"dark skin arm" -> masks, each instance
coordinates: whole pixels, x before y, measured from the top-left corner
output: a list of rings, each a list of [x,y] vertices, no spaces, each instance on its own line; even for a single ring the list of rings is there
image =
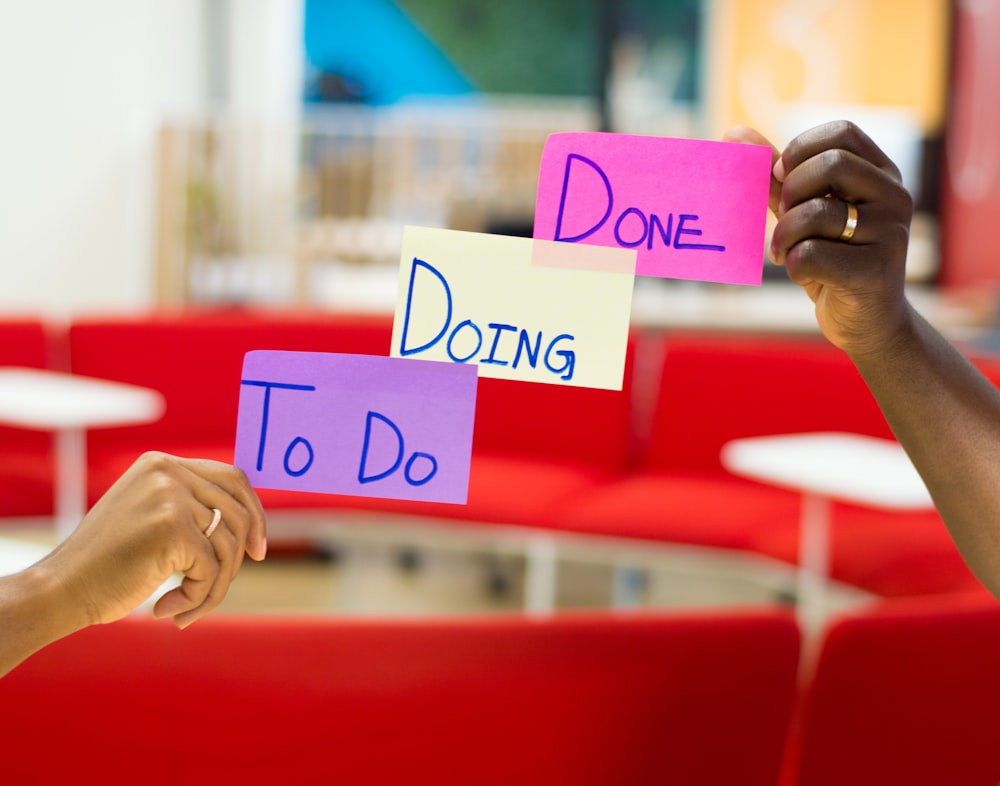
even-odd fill
[[[774,263],[785,266],[791,280],[802,287],[815,304],[817,321],[824,336],[849,355],[878,402],[892,430],[924,480],[953,539],[971,569],[992,593],[1000,598],[1000,393],[951,343],[916,313],[904,295],[904,272],[912,203],[895,166],[860,129],[848,122],[836,122],[806,131],[775,156],[770,205],[778,219],[770,250]],[[838,240],[847,218],[847,201],[858,207],[858,226],[851,241]],[[728,141],[770,144],[754,130],[740,127],[726,133]]]

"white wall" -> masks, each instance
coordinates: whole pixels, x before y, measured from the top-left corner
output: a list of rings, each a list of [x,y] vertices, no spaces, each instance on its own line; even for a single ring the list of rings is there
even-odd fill
[[[301,0],[36,0],[0,0],[0,311],[40,311],[57,315],[98,309],[142,307],[152,301],[155,138],[161,120],[205,112],[218,86],[210,81],[211,28],[204,3],[221,3],[229,26],[227,50],[241,54],[229,67],[227,90],[240,97],[241,109],[248,110],[257,94],[265,111],[295,105],[300,41]],[[261,87],[262,74],[280,74],[256,93],[238,84],[245,78]],[[241,74],[238,65],[255,62],[254,74]],[[275,57],[281,66],[268,68]]]

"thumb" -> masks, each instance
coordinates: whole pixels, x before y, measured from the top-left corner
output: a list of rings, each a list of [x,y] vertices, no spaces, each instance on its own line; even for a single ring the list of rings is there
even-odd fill
[[[774,176],[774,166],[780,159],[780,153],[770,142],[767,138],[754,129],[746,126],[739,125],[727,129],[722,136],[722,141],[727,142],[762,145],[772,148],[772,173],[770,181],[769,206],[772,212],[777,215],[781,191],[781,182]]]

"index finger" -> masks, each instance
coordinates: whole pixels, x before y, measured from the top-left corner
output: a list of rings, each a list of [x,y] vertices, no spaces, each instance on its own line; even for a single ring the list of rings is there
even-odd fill
[[[901,179],[899,171],[895,164],[868,135],[852,122],[842,120],[824,124],[808,130],[794,138],[781,154],[776,174],[779,180],[784,181],[784,174],[790,172],[806,161],[828,150],[842,150],[863,159],[873,166],[884,171],[897,181]]]

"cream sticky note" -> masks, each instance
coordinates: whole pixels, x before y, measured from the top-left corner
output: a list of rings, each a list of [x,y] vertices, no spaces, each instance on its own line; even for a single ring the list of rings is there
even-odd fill
[[[762,283],[767,206],[772,155],[768,147],[723,142],[603,133],[563,133],[549,136],[540,165],[534,228],[534,238],[635,249],[637,253],[636,275],[755,285]]]
[[[391,353],[395,357],[477,364],[479,376],[605,389],[622,389],[634,277],[635,251],[626,249],[585,247],[526,238],[407,226],[403,236],[398,294]]]

